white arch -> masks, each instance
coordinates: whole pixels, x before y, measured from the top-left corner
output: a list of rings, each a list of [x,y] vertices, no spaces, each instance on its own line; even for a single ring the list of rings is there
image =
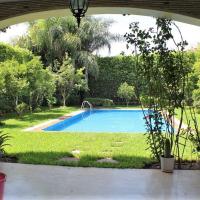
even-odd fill
[[[107,7],[101,7],[103,8],[97,7],[99,8],[89,8],[87,14],[87,15],[98,14],[129,14],[147,16],[162,17],[169,18],[174,20],[191,24],[196,25],[200,25],[200,19],[190,17],[178,14],[165,12],[161,11],[152,10],[135,8],[131,8]],[[31,13],[15,17],[9,18],[5,20],[0,21],[0,28],[24,22],[31,21],[39,19],[46,19],[46,18],[55,16],[56,17],[67,16],[71,15],[71,13],[69,9],[61,9],[57,10],[52,10],[40,12]]]

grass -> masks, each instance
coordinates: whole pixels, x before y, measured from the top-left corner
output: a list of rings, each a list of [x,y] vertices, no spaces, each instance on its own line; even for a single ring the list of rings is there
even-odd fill
[[[190,112],[188,107],[186,110],[187,118],[187,119],[186,118],[186,116],[184,112],[183,118],[183,122],[187,125],[187,121],[188,118],[188,121],[190,121],[192,127],[194,127],[194,125]],[[180,120],[181,114],[181,110],[180,109],[178,110],[177,108],[176,113],[177,116]],[[195,116],[196,114],[197,123],[200,124],[200,113],[199,115],[196,111]]]
[[[111,133],[107,134],[103,133],[74,133],[52,132],[25,132],[24,129],[51,119],[57,118],[67,113],[77,110],[79,108],[73,107],[62,108],[56,108],[49,110],[44,110],[38,113],[26,114],[20,118],[15,115],[9,115],[2,120],[5,124],[3,127],[3,132],[12,136],[10,142],[11,146],[6,147],[6,150],[9,155],[17,156],[18,162],[23,163],[37,164],[60,165],[90,167],[102,167],[125,168],[143,168],[145,165],[153,162],[149,150],[146,150],[147,147],[144,134],[134,133],[133,134],[127,133]],[[110,163],[97,163],[96,161],[101,158],[106,158],[110,157],[120,162],[116,164]],[[60,161],[60,159],[65,156],[73,156],[80,159],[78,163]],[[80,150],[80,154],[73,154],[72,150]],[[190,154],[188,152],[185,158],[189,159]]]

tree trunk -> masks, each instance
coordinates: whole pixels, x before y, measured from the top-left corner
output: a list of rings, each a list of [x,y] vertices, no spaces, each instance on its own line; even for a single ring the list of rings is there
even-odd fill
[[[29,96],[29,109],[32,114],[32,93],[30,91]]]
[[[79,93],[79,97],[80,103],[79,101],[80,105],[81,105],[84,100],[85,92],[84,91],[80,91]]]
[[[85,67],[85,77],[86,83],[88,86],[88,67]]]
[[[66,99],[67,98],[63,97],[63,107],[67,106],[66,105]]]
[[[15,105],[17,108],[18,102],[18,96],[16,96],[15,101]]]

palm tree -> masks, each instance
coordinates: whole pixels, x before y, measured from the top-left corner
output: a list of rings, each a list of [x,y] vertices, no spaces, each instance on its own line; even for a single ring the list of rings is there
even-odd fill
[[[94,54],[94,52],[106,46],[110,50],[112,40],[113,41],[119,40],[120,37],[118,35],[110,33],[109,29],[113,22],[114,21],[98,18],[92,17],[88,17],[83,20],[80,28],[77,27],[76,20],[72,17],[52,17],[46,20],[39,20],[29,23],[28,35],[18,38],[14,43],[20,45],[18,46],[26,47],[31,50],[36,54],[41,56],[45,66],[54,65],[54,61],[57,60],[62,64],[63,59],[66,53],[77,61],[77,58],[81,59],[85,58],[90,57],[89,60],[93,61],[95,59],[89,54]],[[79,62],[82,64],[89,64],[89,61],[81,63],[82,61]]]
[[[84,18],[79,29],[77,26],[76,20],[72,17],[53,17],[46,20],[38,20],[30,23],[27,36],[16,39],[15,43],[22,47],[25,47],[33,51],[34,54],[41,56],[44,66],[48,67],[50,66],[52,70],[57,73],[60,67],[63,63],[63,61],[67,54],[72,60],[73,66],[76,68],[85,68],[85,75],[86,83],[88,83],[88,76],[89,74],[95,77],[99,76],[98,75],[98,65],[96,60],[95,51],[96,51],[104,47],[108,48],[109,51],[111,47],[111,42],[121,39],[118,35],[110,33],[109,29],[113,22],[114,21],[99,18],[91,17]],[[81,102],[83,98],[83,94],[79,94],[81,95]]]

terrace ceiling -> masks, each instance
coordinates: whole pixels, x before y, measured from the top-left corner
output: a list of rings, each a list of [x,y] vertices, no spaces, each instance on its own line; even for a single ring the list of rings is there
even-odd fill
[[[171,18],[176,20],[193,24],[200,25],[200,0],[90,0],[90,4],[88,14],[134,14],[150,16],[161,17],[166,17]],[[69,3],[69,0],[0,0],[0,27],[1,27],[21,22],[34,20],[35,19],[44,18],[52,16],[60,16],[69,15],[69,11],[68,7]]]

